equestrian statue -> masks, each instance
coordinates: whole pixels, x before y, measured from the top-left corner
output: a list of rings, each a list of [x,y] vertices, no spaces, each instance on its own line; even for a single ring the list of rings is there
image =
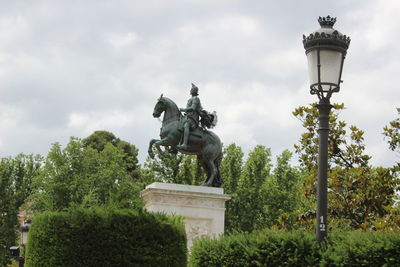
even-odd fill
[[[207,129],[215,127],[217,120],[216,112],[210,113],[202,108],[198,94],[198,87],[192,83],[192,87],[190,91],[191,97],[188,101],[186,108],[179,109],[177,105],[170,99],[161,95],[154,108],[153,117],[158,118],[164,113],[160,135],[160,139],[152,139],[150,142],[148,152],[152,159],[155,155],[152,148],[154,144],[162,157],[168,157],[170,153],[175,153],[179,152],[185,154],[196,155],[199,162],[205,171],[207,176],[203,186],[221,187],[223,180],[220,173],[220,165],[222,158],[222,144],[218,136]],[[166,147],[165,151],[161,150],[161,146]]]

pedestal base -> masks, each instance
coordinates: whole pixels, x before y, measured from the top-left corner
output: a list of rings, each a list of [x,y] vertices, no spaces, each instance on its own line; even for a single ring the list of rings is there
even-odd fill
[[[228,195],[223,194],[223,189],[219,188],[198,186],[176,184],[160,183],[156,182],[146,187],[141,193],[141,195],[145,201],[145,207],[148,211],[163,212],[169,215],[177,215],[185,217],[185,228],[188,241],[189,250],[195,239],[205,236],[214,237],[224,233],[225,201],[232,198]]]

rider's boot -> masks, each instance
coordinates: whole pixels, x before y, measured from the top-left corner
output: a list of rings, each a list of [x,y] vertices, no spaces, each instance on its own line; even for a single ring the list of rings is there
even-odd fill
[[[187,149],[189,134],[189,125],[185,125],[184,130],[183,142],[179,145],[178,146],[179,149],[185,150]]]

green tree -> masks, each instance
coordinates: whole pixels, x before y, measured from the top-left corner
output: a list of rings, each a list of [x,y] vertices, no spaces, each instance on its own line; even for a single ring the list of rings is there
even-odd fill
[[[264,208],[268,227],[275,225],[285,228],[293,228],[296,222],[296,212],[303,207],[305,200],[301,193],[303,185],[303,174],[299,169],[290,165],[290,161],[292,157],[292,153],[286,149],[277,158],[277,163],[270,177],[263,186],[266,193]]]
[[[155,151],[155,159],[151,159],[148,155],[144,164],[143,173],[144,178],[142,178],[146,180],[146,183],[158,182],[175,183],[180,183],[178,175],[180,171],[180,165],[183,160],[184,155],[179,153],[177,154],[171,154],[169,158],[162,157],[158,151]]]
[[[236,197],[231,200],[232,209],[236,215],[232,216],[236,219],[231,221],[231,229],[250,232],[256,229],[262,228],[266,226],[266,221],[264,209],[265,197],[265,192],[263,189],[263,185],[270,174],[271,166],[271,153],[270,149],[258,144],[250,153],[244,167],[243,172],[238,182],[238,186],[236,192]]]
[[[142,203],[139,197],[140,185],[134,183],[131,177],[131,173],[127,169],[128,164],[125,159],[125,152],[109,143],[100,151],[90,147],[85,147],[81,139],[71,138],[71,140],[63,150],[58,142],[53,145],[45,160],[42,171],[35,181],[35,193],[32,197],[34,211],[58,211],[67,209],[76,206],[81,206],[88,207],[98,205],[113,205],[119,208],[129,207],[132,208],[140,208]]]
[[[205,180],[206,176],[201,166],[198,162],[196,156],[190,155],[183,155],[183,158],[179,167],[178,178],[177,180],[184,184],[195,185],[202,185]]]
[[[396,199],[396,192],[399,188],[399,180],[394,174],[393,170],[389,168],[365,166],[361,167],[347,169],[335,168],[330,172],[329,190],[329,208],[333,223],[343,227],[346,226],[355,229],[379,229],[392,228],[397,225],[400,226],[400,220],[395,211]]]
[[[16,231],[19,225],[18,218],[19,209],[26,201],[27,197],[31,194],[32,188],[32,181],[39,171],[41,166],[42,159],[40,156],[24,155],[21,154],[14,158],[4,158],[0,159],[0,264],[5,267],[10,260],[9,247],[16,245],[17,236]]]
[[[389,123],[390,124],[386,126],[385,125],[383,134],[387,140],[389,147],[392,151],[396,151],[400,156],[400,108],[397,108],[398,116],[399,117]],[[400,171],[400,162],[398,162],[397,165],[397,171]]]
[[[206,178],[206,175],[203,168],[194,156],[192,156],[192,161],[194,172],[192,184],[195,185],[201,185],[205,182]]]
[[[399,187],[399,180],[391,168],[375,168],[369,165],[370,156],[365,153],[364,132],[354,126],[347,127],[347,123],[338,119],[339,112],[344,109],[344,104],[334,104],[330,116],[330,128],[328,157],[329,169],[328,178],[329,196],[329,212],[331,224],[342,227],[361,228],[376,228],[377,222],[382,221],[382,218],[395,218],[390,214],[394,207],[395,192]],[[307,107],[299,107],[292,113],[301,120],[306,132],[302,134],[299,143],[295,145],[296,151],[300,157],[300,164],[307,170],[309,174],[305,181],[305,195],[311,202],[315,203],[318,148],[318,112],[315,103]],[[306,212],[311,217],[315,217],[315,207],[313,211]],[[389,225],[396,223],[392,221]]]
[[[237,196],[238,182],[242,175],[243,165],[243,158],[244,154],[241,148],[235,144],[233,143],[223,149],[223,157],[220,168],[221,168],[221,175],[224,180],[223,186],[224,190],[224,193],[232,195],[232,200],[226,202],[225,223],[225,227],[226,231],[232,231],[236,225],[236,223],[240,216],[241,212],[239,208],[239,204],[236,200]]]
[[[120,139],[116,137],[113,133],[107,131],[101,130],[103,131],[96,131],[92,134],[86,138],[82,140],[84,147],[91,147],[100,152],[104,150],[107,144],[111,144],[115,147],[119,148],[125,153],[123,158],[126,162],[126,168],[129,173],[131,173],[132,178],[138,179],[140,172],[138,161],[138,149],[132,144],[126,141]]]
[[[221,168],[221,174],[224,180],[223,187],[226,193],[231,194],[236,192],[238,186],[238,182],[242,174],[243,164],[243,158],[244,154],[240,146],[235,145],[237,144],[232,143],[224,149],[223,153],[223,157],[220,168]]]
[[[181,184],[200,185],[204,182],[205,178],[205,174],[202,168],[198,163],[196,156],[192,155],[185,155],[180,153],[176,154],[172,154],[168,157],[162,157],[158,151],[156,151],[154,160],[147,156],[142,173],[143,176],[142,180],[147,184],[154,182],[161,182]]]
[[[350,132],[348,135],[347,123],[338,119],[339,113],[345,108],[343,104],[333,104],[333,108],[330,113],[330,129],[329,136],[328,159],[328,163],[330,167],[338,167],[349,168],[368,165],[370,156],[364,153],[365,148],[363,134],[365,133],[353,125],[349,127]],[[301,121],[303,126],[306,130],[301,136],[298,144],[295,145],[296,153],[298,153],[301,166],[307,168],[308,171],[313,172],[317,171],[318,153],[318,143],[319,139],[318,130],[318,117],[319,115],[316,102],[307,107],[302,106],[295,109],[293,115]]]

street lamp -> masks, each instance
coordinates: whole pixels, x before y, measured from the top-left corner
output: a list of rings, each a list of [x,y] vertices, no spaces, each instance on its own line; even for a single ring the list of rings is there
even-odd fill
[[[16,259],[19,263],[19,266],[22,267],[24,266],[25,260],[25,254],[26,246],[28,238],[28,234],[30,229],[31,224],[31,220],[29,219],[27,220],[25,220],[23,225],[22,225],[20,229],[21,231],[21,244],[23,248],[23,255],[21,256],[16,257]]]
[[[333,26],[336,22],[336,18],[328,16],[326,17],[319,17],[318,21],[321,28],[307,36],[303,35],[303,43],[308,62],[308,67],[310,82],[310,93],[318,96],[319,102],[317,106],[319,113],[319,148],[318,171],[317,202],[317,218],[316,236],[318,242],[322,242],[327,234],[327,185],[328,163],[328,145],[329,123],[329,113],[332,107],[330,100],[332,93],[339,92],[344,61],[350,42],[350,38],[334,29]]]
[[[23,250],[23,254],[21,257],[20,252],[20,247],[18,246],[13,246],[9,248],[11,255],[15,260],[19,262],[19,267],[23,267],[25,262],[24,253],[25,255],[25,250],[27,242],[28,233],[30,228],[31,222],[31,220],[25,220],[23,225],[22,225],[20,229],[21,231],[21,244],[24,249]]]
[[[31,220],[25,220],[23,225],[21,227],[21,245],[25,247],[27,243],[28,233],[30,228],[31,222]]]

